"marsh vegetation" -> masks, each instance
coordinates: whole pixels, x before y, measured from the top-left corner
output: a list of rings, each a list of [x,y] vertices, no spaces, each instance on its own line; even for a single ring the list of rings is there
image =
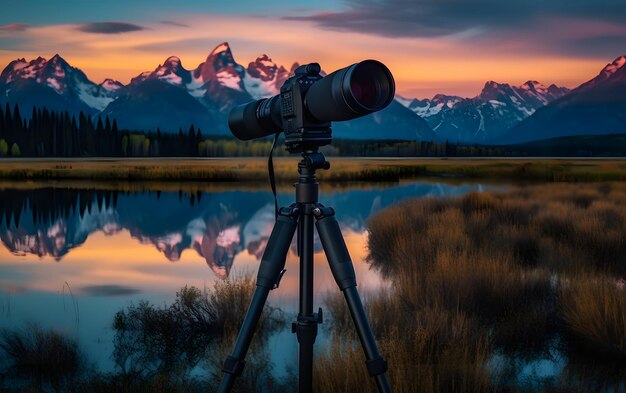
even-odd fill
[[[248,275],[231,281],[219,282],[210,290],[193,287],[182,287],[171,305],[157,306],[146,301],[131,305],[117,312],[111,325],[115,333],[113,357],[115,372],[103,373],[91,366],[76,342],[66,334],[30,325],[22,330],[3,330],[0,334],[0,365],[0,392],[196,392],[215,391],[220,380],[222,363],[235,339],[254,289],[254,282]],[[268,337],[286,324],[283,311],[268,305],[264,310],[244,373],[240,378],[238,391],[281,391],[283,384],[273,376],[267,348]]]
[[[351,181],[396,182],[401,180],[434,177],[512,181],[552,182],[575,181],[626,181],[626,162],[617,160],[545,159],[536,160],[479,159],[441,159],[345,158],[331,157],[332,171],[318,171],[318,177],[328,183]],[[151,181],[174,182],[191,181],[214,182],[248,181],[267,182],[267,160],[258,158],[196,159],[152,159],[95,158],[91,159],[30,159],[0,160],[0,180],[79,180],[102,181]],[[297,157],[280,157],[274,162],[277,181],[292,182],[297,178]]]
[[[622,391],[626,380],[626,292],[624,285],[626,266],[626,184],[619,183],[542,185],[514,188],[505,192],[471,193],[459,198],[415,199],[392,206],[371,219],[369,223],[370,263],[393,282],[388,292],[368,301],[370,319],[390,364],[390,377],[396,392],[566,391]],[[368,378],[362,365],[363,357],[355,339],[334,334],[334,343],[320,359],[318,377],[325,392],[375,391],[375,386],[361,382]],[[536,359],[549,359],[561,370],[548,378],[539,376],[520,377],[528,363]],[[333,328],[342,333],[348,321],[342,302],[331,298],[328,303],[335,318]]]
[[[626,182],[597,182],[593,183],[534,183],[455,197],[411,199],[388,207],[368,220],[369,264],[390,283],[388,290],[368,294],[365,299],[368,316],[381,350],[389,363],[389,376],[395,392],[621,392],[626,384]],[[119,310],[113,321],[115,371],[106,373],[96,370],[76,342],[64,333],[34,327],[0,333],[0,392],[27,391],[113,392],[173,392],[214,391],[221,376],[221,364],[231,348],[255,284],[248,276],[221,282],[211,289],[181,288],[172,304],[159,306],[144,301]],[[328,339],[317,345],[315,377],[316,392],[373,392],[377,391],[364,366],[364,358],[341,294],[327,294],[324,312],[331,317],[322,326]],[[268,308],[247,360],[246,372],[237,385],[240,392],[289,391],[296,375],[275,375],[267,343],[270,335],[285,328],[289,319],[277,308]],[[618,163],[611,163],[602,170],[623,176]],[[577,172],[572,167],[557,173]]]

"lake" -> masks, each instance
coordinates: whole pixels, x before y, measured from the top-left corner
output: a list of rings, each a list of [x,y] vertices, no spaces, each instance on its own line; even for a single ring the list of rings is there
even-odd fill
[[[141,185],[90,183],[77,184],[41,183],[0,184],[0,328],[21,329],[31,324],[59,331],[77,340],[90,362],[103,371],[112,370],[113,331],[112,320],[116,312],[145,299],[156,305],[171,304],[177,291],[185,285],[211,289],[214,282],[255,274],[274,221],[273,196],[268,187],[253,184],[233,183],[177,189],[177,185]],[[388,206],[403,199],[458,195],[487,188],[480,184],[431,181],[400,184],[363,184],[321,188],[320,203],[334,207],[355,267],[360,291],[363,295],[388,285],[367,263],[367,218]],[[298,265],[294,241],[286,263],[287,270],[279,288],[270,294],[269,302],[289,313],[297,313]],[[330,291],[338,291],[317,238],[315,244],[315,308],[322,306],[321,297]],[[298,356],[295,336],[284,330],[270,341],[277,372],[284,370]],[[294,197],[290,186],[279,188],[278,205],[290,205]]]

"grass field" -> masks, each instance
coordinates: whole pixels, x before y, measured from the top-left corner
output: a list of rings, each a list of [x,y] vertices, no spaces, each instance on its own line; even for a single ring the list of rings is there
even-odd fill
[[[510,190],[468,194],[460,198],[414,199],[392,206],[372,218],[369,223],[370,264],[392,281],[391,291],[368,300],[369,318],[391,367],[389,373],[395,392],[580,391],[622,391],[626,378],[626,182],[608,183],[548,184],[514,187]],[[319,359],[317,376],[322,382],[321,392],[375,392],[375,385],[362,383],[367,377],[356,337],[346,338],[345,333],[351,323],[342,301],[332,298],[326,303],[330,314],[334,316],[335,344]],[[545,359],[554,350],[563,356],[563,368],[558,375],[543,379],[537,376],[518,382],[516,376],[530,360]],[[498,355],[498,371],[489,360]]]
[[[358,181],[396,181],[421,177],[441,177],[491,179],[515,181],[601,181],[626,180],[626,160],[533,159],[444,159],[332,158],[330,171],[318,171],[319,178],[331,182]],[[267,163],[265,159],[251,158],[231,159],[83,159],[61,160],[35,159],[0,159],[0,179],[27,180],[55,180],[147,181],[152,180],[169,182],[184,181],[209,181],[213,182],[252,181],[266,182],[267,176]],[[297,158],[278,157],[275,161],[276,178],[281,182],[291,182],[297,179]]]

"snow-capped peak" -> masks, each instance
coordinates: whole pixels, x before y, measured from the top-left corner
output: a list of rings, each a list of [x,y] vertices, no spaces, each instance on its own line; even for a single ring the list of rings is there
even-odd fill
[[[19,58],[10,63],[10,66],[11,64],[13,70],[18,70],[28,66],[29,63],[23,58]]]
[[[614,74],[626,64],[626,56],[620,56],[611,63],[606,65],[606,67],[604,67],[600,73],[605,79],[609,77]]]
[[[168,83],[179,86],[191,82],[191,75],[189,71],[184,68],[180,59],[176,56],[170,56],[152,72],[144,72],[131,80],[131,85],[135,85],[149,79],[153,80],[155,79],[162,80]]]
[[[525,90],[542,94],[547,94],[548,90],[545,85],[537,81],[531,81],[529,80],[520,86],[521,89]]]
[[[97,111],[101,110],[114,99],[114,90],[110,89],[103,85],[98,85],[89,80],[81,70],[70,65],[59,54],[55,54],[49,61],[41,56],[28,62],[22,58],[13,61],[6,67],[0,76],[0,82],[11,85],[19,81],[27,80],[32,83],[52,89],[57,94],[70,102],[81,102],[85,105],[80,109],[88,111],[90,108]],[[118,88],[122,86],[118,81],[108,85],[113,88],[114,84],[119,84]]]
[[[180,58],[176,56],[170,56],[165,60],[164,65],[177,66],[175,67],[182,66],[182,64]]]
[[[272,62],[271,58],[264,54],[256,59],[254,62],[250,62],[247,69],[248,73],[254,78],[257,78],[266,81],[272,80],[276,76],[276,72],[278,68],[275,63]]]
[[[154,72],[160,75],[172,72],[176,73],[183,68],[181,60],[176,56],[169,56],[163,64],[158,66]]]
[[[55,54],[50,60],[49,62],[53,64],[57,64],[68,65],[68,64],[59,54]]]
[[[108,78],[107,78],[99,85],[103,88],[108,91],[114,91],[119,89],[124,86],[121,82]]]
[[[613,74],[618,70],[622,68],[626,63],[626,56],[620,56],[611,63],[604,67],[605,68],[601,72],[607,76],[609,76]]]
[[[218,54],[222,52],[230,52],[230,48],[228,42],[223,42],[217,46],[213,49],[209,55],[209,56]]]
[[[244,90],[242,80],[245,74],[245,69],[235,61],[230,48],[227,42],[223,42],[216,47],[208,56],[205,62],[201,63],[193,73],[193,83],[200,84],[217,81],[219,85],[238,91],[243,92]]]
[[[41,74],[43,68],[47,62],[45,58],[39,57],[29,62],[22,58],[12,61],[2,72],[0,78],[0,82],[7,84],[19,79],[36,79],[40,73]]]
[[[223,42],[210,52],[204,64],[213,68],[216,72],[223,68],[239,66],[235,61],[231,50],[227,42]]]
[[[258,99],[271,96],[278,94],[281,86],[289,76],[289,72],[282,66],[278,67],[268,55],[264,54],[256,58],[255,62],[250,62],[246,70],[244,82],[245,88],[253,98]]]
[[[622,72],[626,69],[624,66],[626,63],[626,56],[620,56],[611,63],[606,65],[600,72],[596,77],[580,85],[576,90],[582,89],[586,89],[596,85],[600,83],[604,83],[609,80],[612,80],[616,74],[621,74],[623,78],[626,73]]]

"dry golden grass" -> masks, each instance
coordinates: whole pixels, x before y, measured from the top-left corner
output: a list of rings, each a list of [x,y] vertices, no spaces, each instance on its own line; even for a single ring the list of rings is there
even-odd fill
[[[388,376],[394,392],[489,392],[489,375],[484,365],[490,352],[487,335],[475,327],[475,322],[461,313],[439,308],[428,308],[412,311],[396,299],[380,296],[368,303],[368,313],[371,325],[378,334],[379,348],[390,365]],[[339,317],[333,320],[333,331],[331,343],[315,360],[315,392],[377,392],[376,385],[367,372],[364,364],[365,358],[351,327],[347,327],[345,304],[334,296],[327,302],[331,314]]]
[[[595,181],[626,180],[626,162],[622,160],[553,160],[459,159],[431,159],[345,158],[331,157],[331,171],[319,171],[319,178],[331,182],[358,181],[395,181],[423,176],[441,176],[448,177],[561,182],[566,181]],[[203,181],[259,181],[267,178],[267,160],[260,158],[197,159],[173,158],[148,159],[4,159],[0,160],[0,179],[73,179],[130,181],[147,180],[176,181],[188,180]],[[275,161],[276,178],[280,181],[294,181],[297,177],[297,157],[277,157]]]
[[[391,207],[369,220],[369,262],[393,283],[389,292],[367,301],[369,318],[390,366],[389,374],[396,391],[490,391],[499,390],[498,375],[492,375],[485,363],[493,351],[520,358],[530,358],[544,352],[559,332],[567,332],[576,339],[568,349],[576,352],[585,347],[585,360],[593,364],[595,359],[626,359],[626,291],[619,288],[626,269],[626,183],[546,184],[514,188],[510,190],[468,194],[459,198],[409,200]],[[323,379],[323,391],[374,391],[374,384],[359,388],[367,377],[358,341],[353,336],[344,342],[334,339],[334,346],[320,358],[318,378]],[[340,298],[329,298],[326,302],[337,332],[351,331],[351,323]],[[551,391],[581,390],[570,381],[581,381],[577,373],[552,386]],[[596,388],[604,383],[596,379],[587,385]],[[591,282],[586,277],[599,277]]]
[[[604,278],[597,278],[581,277],[568,285],[564,285],[561,291],[561,314],[572,340],[584,350],[603,357],[607,360],[611,359],[622,360],[626,359],[626,293],[623,280],[611,280]]]

